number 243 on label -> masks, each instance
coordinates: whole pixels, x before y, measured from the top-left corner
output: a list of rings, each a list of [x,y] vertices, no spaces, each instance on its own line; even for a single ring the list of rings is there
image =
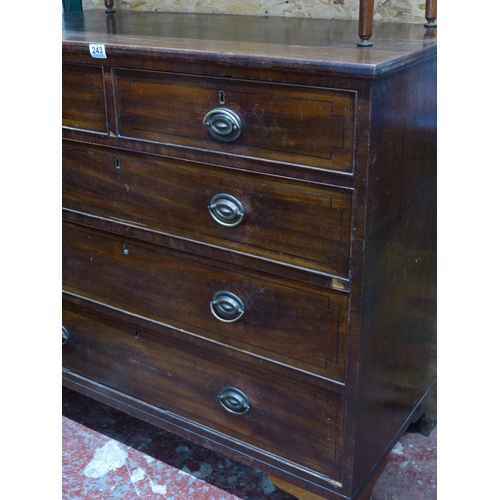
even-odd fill
[[[107,58],[104,44],[89,44],[89,51],[92,57],[95,58]]]

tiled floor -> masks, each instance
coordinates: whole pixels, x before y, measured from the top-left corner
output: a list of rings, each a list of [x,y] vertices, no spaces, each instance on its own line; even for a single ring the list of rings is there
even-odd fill
[[[233,461],[104,405],[64,388],[63,392],[62,449],[63,478],[62,485],[62,499],[67,500],[109,500],[142,498],[148,500],[294,500],[292,496],[274,487],[263,473]],[[371,500],[433,500],[437,498],[436,481],[436,428],[428,438],[416,433],[407,432],[391,453],[388,464],[374,488]]]

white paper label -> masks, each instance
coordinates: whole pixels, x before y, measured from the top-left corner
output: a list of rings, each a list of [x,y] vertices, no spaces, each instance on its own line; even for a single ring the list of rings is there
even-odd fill
[[[89,51],[92,57],[95,58],[107,58],[105,50],[105,45],[103,44],[89,44]]]

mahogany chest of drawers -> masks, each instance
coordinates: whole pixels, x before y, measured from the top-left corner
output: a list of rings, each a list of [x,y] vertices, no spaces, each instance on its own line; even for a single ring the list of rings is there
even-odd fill
[[[373,48],[356,47],[357,23],[212,15],[87,11],[63,16],[63,384],[92,397],[266,472],[274,483],[303,499],[367,499],[392,447],[411,422],[432,422],[436,382],[436,34],[422,26],[378,24]]]

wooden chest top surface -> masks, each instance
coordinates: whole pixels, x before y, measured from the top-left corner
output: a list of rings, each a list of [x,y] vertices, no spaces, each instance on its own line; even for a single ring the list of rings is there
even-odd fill
[[[172,56],[202,60],[220,61],[226,64],[240,64],[287,69],[320,69],[335,73],[370,77],[379,76],[436,54],[437,28],[428,29],[419,25],[388,23],[375,23],[372,48],[361,48],[356,45],[358,25],[356,21],[242,16],[232,15],[118,11],[113,14],[105,14],[101,9],[68,13],[63,16],[63,47],[86,50],[89,43],[105,43],[107,53],[118,54],[124,51],[133,51],[140,55]]]

